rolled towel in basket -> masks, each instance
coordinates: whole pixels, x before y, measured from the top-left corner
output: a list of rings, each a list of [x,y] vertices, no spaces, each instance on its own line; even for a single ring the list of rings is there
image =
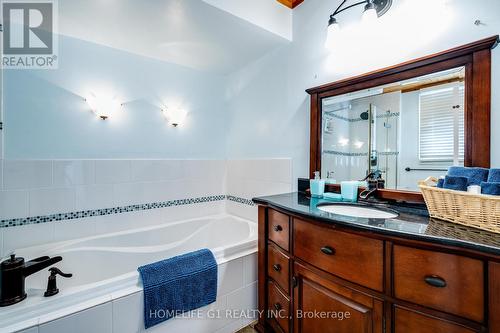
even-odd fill
[[[443,187],[444,189],[448,189],[460,191],[467,191],[468,184],[470,180],[470,179],[466,177],[452,176],[446,176],[444,180]]]
[[[481,192],[482,194],[493,195],[500,195],[500,182],[482,182],[481,185]]]
[[[499,183],[500,181],[500,168],[493,168],[489,170],[489,173],[487,181],[489,183]]]
[[[477,167],[463,167],[453,166],[448,169],[447,176],[461,177],[465,177],[469,179],[468,185],[479,185],[483,182],[488,180],[489,169]]]
[[[436,186],[439,188],[443,188],[444,182],[444,177],[440,178],[439,178]]]

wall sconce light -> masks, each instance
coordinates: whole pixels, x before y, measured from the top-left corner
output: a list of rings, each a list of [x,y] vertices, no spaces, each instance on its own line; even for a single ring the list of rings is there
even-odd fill
[[[92,92],[85,100],[92,110],[100,119],[105,120],[111,116],[116,114],[119,110],[123,104],[118,102],[116,98],[109,98],[102,96],[98,96]]]
[[[334,42],[336,37],[340,31],[340,26],[335,17],[337,15],[344,11],[357,6],[365,4],[362,20],[366,22],[375,20],[380,17],[388,11],[392,4],[392,0],[368,0],[360,1],[342,8],[348,0],[343,0],[334,12],[330,16],[328,23],[327,38],[325,43],[325,47],[329,49],[333,48]]]
[[[176,109],[170,108],[162,108],[162,111],[165,117],[170,124],[174,127],[176,127],[184,123],[185,118],[186,118],[188,113],[185,109],[177,108]]]

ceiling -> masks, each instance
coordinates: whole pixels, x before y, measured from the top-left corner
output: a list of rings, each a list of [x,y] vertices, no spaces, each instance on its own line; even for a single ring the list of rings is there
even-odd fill
[[[248,22],[199,0],[149,0],[146,7],[143,1],[131,0],[86,0],[84,1],[59,1],[59,30],[61,34],[141,55],[185,66],[199,70],[222,74],[227,74],[236,70],[287,42],[285,39]]]

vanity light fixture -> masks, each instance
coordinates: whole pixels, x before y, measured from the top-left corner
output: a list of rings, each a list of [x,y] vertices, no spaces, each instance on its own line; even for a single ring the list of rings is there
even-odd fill
[[[164,115],[167,120],[173,127],[177,127],[182,124],[183,124],[186,117],[188,113],[185,109],[179,108],[162,108],[162,111]]]
[[[118,102],[116,98],[107,98],[103,96],[99,96],[93,93],[91,93],[85,100],[90,107],[93,113],[97,115],[100,119],[104,120],[108,119],[111,115],[115,115],[118,110],[120,109],[123,104]]]
[[[335,17],[342,12],[354,7],[365,4],[362,18],[363,22],[376,20],[376,19],[384,14],[388,11],[392,4],[392,0],[368,0],[360,1],[350,5],[343,7],[348,0],[343,0],[337,8],[330,16],[328,23],[327,38],[325,43],[325,47],[329,49],[333,48],[336,37],[340,31],[340,26]]]

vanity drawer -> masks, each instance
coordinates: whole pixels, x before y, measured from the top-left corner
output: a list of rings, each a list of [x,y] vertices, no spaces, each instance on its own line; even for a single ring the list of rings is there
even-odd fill
[[[378,240],[343,232],[333,229],[316,225],[299,219],[294,219],[293,227],[294,237],[294,253],[298,258],[323,270],[347,280],[379,291],[383,291],[383,242]]]
[[[279,212],[271,209],[269,209],[268,214],[268,221],[269,219],[268,227],[269,239],[274,242],[282,248],[288,251],[289,249],[290,222],[289,221],[290,219],[288,215]]]
[[[425,315],[402,308],[396,307],[394,312],[395,316],[394,325],[394,332],[397,333],[420,332],[445,333],[473,333],[478,331],[472,330],[451,322]]]
[[[280,251],[276,246],[270,244],[268,248],[268,275],[285,291],[289,292],[289,274],[290,270],[289,257],[285,254]]]
[[[481,323],[484,319],[484,270],[482,261],[477,260],[457,255],[435,252],[395,245],[393,250],[394,262],[394,293],[396,298],[408,301],[467,318]]]
[[[272,320],[276,320],[282,330],[287,333],[289,332],[290,320],[290,300],[285,294],[281,292],[275,284],[271,280],[268,283],[268,315]]]

